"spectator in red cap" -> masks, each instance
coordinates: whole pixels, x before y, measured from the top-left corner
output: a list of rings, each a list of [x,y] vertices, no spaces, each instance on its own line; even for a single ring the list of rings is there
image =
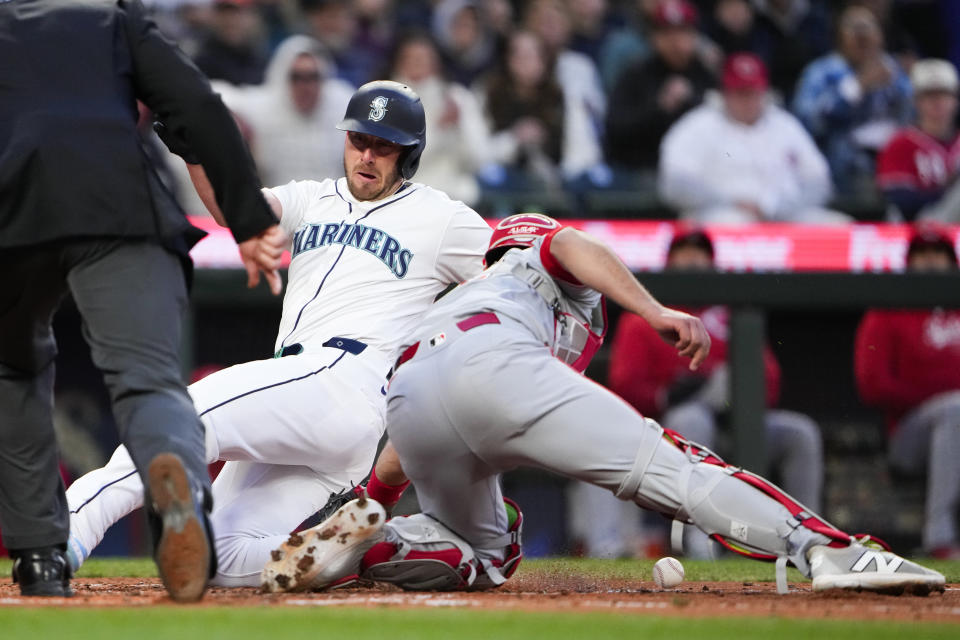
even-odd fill
[[[910,76],[917,116],[914,124],[898,131],[877,158],[877,182],[891,206],[895,218],[912,221],[918,218],[952,222],[960,220],[960,139],[955,123],[958,109],[958,96],[960,81],[955,67],[948,60],[929,59],[916,62],[911,69]]]
[[[888,455],[891,466],[902,473],[920,475],[927,472],[927,492],[923,538],[924,550],[937,557],[960,559],[960,538],[957,527],[957,518],[960,511],[960,353],[960,310],[935,309],[918,310],[871,310],[865,314],[857,331],[855,347],[855,372],[858,389],[863,402],[883,410],[887,420],[889,445]],[[949,272],[957,269],[956,239],[932,227],[915,230],[907,251],[907,270]]]
[[[724,66],[722,96],[714,96],[679,120],[666,135],[661,148],[659,181],[661,196],[688,217],[703,223],[722,223],[729,224],[763,222],[840,223],[849,220],[845,215],[821,208],[833,192],[827,162],[796,118],[769,100],[767,69],[761,59],[750,53],[739,53],[728,57]]]
[[[651,18],[651,43],[654,49],[649,57],[625,69],[616,82],[609,103],[606,124],[606,156],[611,165],[631,169],[652,169],[656,167],[658,150],[662,137],[675,121],[702,101],[705,91],[716,85],[715,77],[698,51],[698,15],[694,6],[685,0],[660,0]]]

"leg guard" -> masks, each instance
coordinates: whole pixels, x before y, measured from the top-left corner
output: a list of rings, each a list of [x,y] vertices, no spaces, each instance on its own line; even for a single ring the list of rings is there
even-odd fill
[[[725,475],[741,481],[764,493],[784,507],[796,522],[795,527],[801,526],[828,539],[829,546],[845,547],[855,541],[872,541],[888,551],[890,547],[881,540],[863,534],[852,536],[840,530],[797,501],[773,483],[758,475],[727,463],[710,450],[686,439],[676,432],[664,429],[664,438],[685,453],[690,460],[720,468]],[[746,541],[748,524],[732,521],[729,535],[721,531],[709,532],[711,537],[730,550],[745,556],[768,561],[775,561],[779,555],[769,553],[769,546],[765,549],[752,546]],[[688,516],[699,507],[721,480],[722,476],[716,476],[707,482],[707,486],[693,493],[703,495],[695,504],[689,504]],[[695,473],[694,467],[684,475],[684,485],[689,485],[689,476]],[[700,495],[690,495],[695,501]]]
[[[811,574],[807,552],[814,545],[849,546],[854,538],[829,524],[774,485],[759,476],[723,462],[718,456],[673,432],[666,431],[656,445],[645,468],[634,501],[643,506],[654,509],[676,520],[694,524],[724,546],[740,554],[757,559],[777,562],[777,589],[783,593],[787,590],[785,568],[788,560],[809,578]]]
[[[384,528],[386,539],[372,547],[364,556],[361,562],[361,578],[369,580],[392,583],[406,590],[429,590],[444,591],[465,589],[475,581],[479,563],[473,550],[468,543],[438,521],[424,514],[417,514],[412,516],[394,518]]]
[[[477,590],[494,588],[504,583],[516,570],[522,558],[521,542],[522,514],[514,501],[504,498],[511,524],[508,533],[492,542],[490,549],[476,549],[436,519],[424,514],[395,518],[385,525],[386,539],[368,550],[361,563],[361,578],[394,584],[406,590],[425,591]],[[505,551],[505,559],[501,561],[492,554]]]
[[[504,538],[507,542],[505,556],[502,562],[495,557],[488,560],[481,558],[481,570],[469,590],[483,590],[498,587],[514,574],[523,558],[522,549],[522,532],[523,516],[518,504],[510,498],[503,498],[508,515],[508,532]]]

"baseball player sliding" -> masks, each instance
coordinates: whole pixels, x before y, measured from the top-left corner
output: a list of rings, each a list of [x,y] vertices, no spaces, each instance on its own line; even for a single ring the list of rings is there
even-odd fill
[[[213,583],[228,586],[259,585],[262,567],[289,532],[325,504],[329,495],[360,481],[369,471],[385,426],[385,375],[435,297],[451,283],[458,283],[479,273],[491,229],[474,211],[426,185],[411,182],[425,144],[425,118],[418,95],[395,82],[375,82],[363,86],[353,95],[339,128],[348,131],[344,148],[344,179],[294,182],[263,191],[292,242],[289,276],[274,358],[246,363],[216,372],[188,388],[205,428],[207,461],[228,460],[213,486],[212,521],[219,564]],[[112,524],[142,504],[143,490],[127,451],[121,446],[106,466],[79,479],[66,491],[72,518],[69,557],[78,567]],[[221,219],[202,168],[190,167],[196,187],[213,215]]]
[[[275,551],[262,576],[267,592],[325,588],[354,574],[411,589],[479,589],[500,585],[514,572],[522,556],[520,537],[522,518],[516,505],[501,496],[500,473],[519,466],[537,467],[604,487],[620,498],[694,524],[731,549],[753,557],[777,561],[778,587],[785,592],[787,561],[813,580],[814,589],[849,588],[921,593],[944,589],[944,576],[835,529],[763,478],[723,463],[716,456],[635,412],[625,401],[580,375],[602,339],[604,324],[602,293],[645,320],[697,368],[709,353],[710,339],[698,318],[659,305],[606,246],[545,216],[521,215],[505,219],[496,227],[485,261],[492,266],[439,301],[424,318],[411,345],[398,358],[388,392],[388,433],[403,469],[416,486],[423,513],[384,522],[384,508],[365,496],[344,505],[329,520],[290,539]]]

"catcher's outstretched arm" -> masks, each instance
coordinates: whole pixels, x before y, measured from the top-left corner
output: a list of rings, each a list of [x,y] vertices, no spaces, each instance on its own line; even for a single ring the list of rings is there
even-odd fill
[[[553,237],[550,247],[550,253],[569,273],[582,283],[609,297],[626,309],[642,317],[669,343],[674,345],[680,355],[691,358],[690,369],[695,371],[707,356],[710,348],[710,338],[699,319],[689,314],[663,306],[648,292],[610,248],[591,236],[572,228],[564,228]]]

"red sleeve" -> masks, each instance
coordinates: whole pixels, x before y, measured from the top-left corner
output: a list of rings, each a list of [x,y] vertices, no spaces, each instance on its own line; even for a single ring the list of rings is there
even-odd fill
[[[641,317],[624,311],[620,317],[611,347],[610,365],[608,373],[608,387],[644,415],[658,417],[662,409],[657,400],[673,380],[677,359],[670,346],[662,342],[659,336]]]
[[[778,362],[773,352],[768,345],[764,349],[763,356],[765,377],[766,399],[767,406],[771,408],[777,406],[779,400],[781,388],[781,370]]]
[[[925,390],[917,388],[913,381],[899,376],[895,368],[895,350],[897,346],[896,317],[889,312],[879,311],[870,311],[865,314],[857,330],[855,344],[855,374],[858,391],[865,404],[886,410],[900,412],[910,408],[920,402],[928,395]]]
[[[896,135],[880,153],[877,160],[876,179],[878,186],[882,189],[893,189],[897,188],[918,189],[922,188],[914,159],[916,147],[902,132]]]
[[[540,259],[547,271],[553,278],[562,280],[570,284],[581,286],[581,283],[565,269],[553,255],[551,251],[552,241],[555,235],[566,227],[559,227],[545,235],[540,248]]]

